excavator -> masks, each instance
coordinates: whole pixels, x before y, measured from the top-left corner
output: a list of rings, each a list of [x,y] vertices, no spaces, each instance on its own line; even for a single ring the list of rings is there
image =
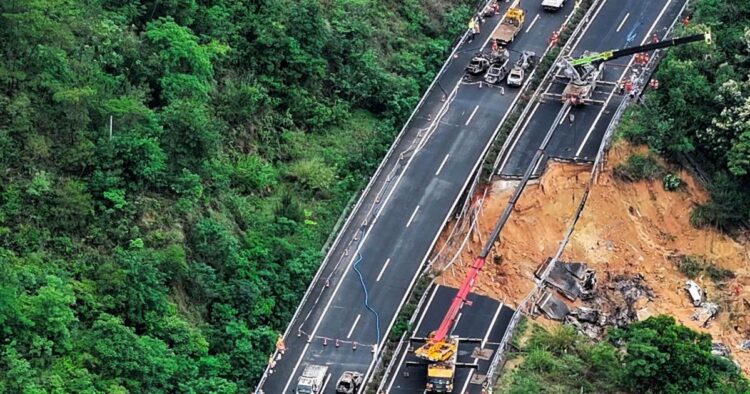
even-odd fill
[[[575,59],[568,57],[563,57],[558,65],[564,75],[569,81],[560,97],[563,102],[569,102],[574,106],[595,102],[592,97],[604,69],[604,63],[612,60],[639,53],[700,41],[711,43],[711,34],[709,32],[680,38],[673,38],[649,44],[598,53],[585,51],[582,57]],[[547,93],[546,96],[559,96]]]

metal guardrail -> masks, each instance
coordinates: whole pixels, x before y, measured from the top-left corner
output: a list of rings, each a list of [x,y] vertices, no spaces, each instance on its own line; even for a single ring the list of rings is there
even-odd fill
[[[392,368],[403,345],[404,336],[402,336],[401,340],[394,354],[393,358],[389,364],[378,388],[378,393],[383,392],[384,386],[387,382],[392,372]],[[481,164],[474,173],[474,178],[470,189],[470,193],[458,217],[465,215],[465,212],[470,204],[472,192],[476,189],[481,176]],[[538,97],[542,85],[541,82],[539,86],[535,91],[532,97],[525,106],[523,114],[526,114],[536,98]],[[468,217],[472,218],[471,224],[467,230],[467,237],[475,226],[479,215],[469,215]],[[561,30],[568,24],[570,20],[575,14],[575,9],[574,9],[561,27]],[[500,122],[489,146],[494,144],[497,133],[505,119],[505,118]],[[550,77],[552,72],[554,72],[554,67],[551,67],[542,79],[543,82]],[[421,308],[418,305],[410,321],[411,324],[418,314]],[[543,58],[554,47],[550,44],[542,55]],[[532,80],[537,70],[536,69],[528,76],[527,83],[528,83]],[[424,302],[429,291],[426,291],[420,299],[420,305]],[[486,149],[482,156],[480,164],[486,160],[486,155],[489,149]],[[570,36],[573,37],[580,31],[580,23],[579,25]],[[428,287],[428,290],[434,287],[435,281],[434,278]],[[439,252],[437,256],[433,257],[430,266],[439,257],[441,252]],[[507,149],[507,141],[503,147],[498,157],[502,155],[503,150]],[[462,244],[462,245],[462,246],[456,254],[456,257],[460,252],[460,251],[466,243],[466,238]],[[486,196],[487,192],[486,190],[480,201],[480,205]],[[587,17],[580,22],[588,21]],[[507,114],[513,111],[512,107]],[[520,97],[523,92],[522,92],[516,97]],[[456,259],[455,255],[451,262]],[[594,8],[592,3],[591,9]],[[588,12],[585,16],[589,16]],[[517,318],[515,314],[513,318]],[[512,104],[515,105],[516,101]],[[519,121],[516,125],[520,123]]]

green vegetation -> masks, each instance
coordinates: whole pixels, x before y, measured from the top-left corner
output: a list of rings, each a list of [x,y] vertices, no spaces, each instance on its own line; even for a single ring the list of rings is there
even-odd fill
[[[713,226],[726,230],[736,228],[750,217],[750,126],[750,84],[747,77],[750,71],[750,0],[731,1],[699,0],[694,3],[693,17],[688,27],[679,29],[674,35],[680,36],[711,29],[714,45],[698,43],[670,49],[655,75],[661,84],[658,90],[649,89],[645,99],[646,104],[630,110],[621,128],[621,134],[633,142],[647,144],[655,151],[672,160],[696,162],[712,179],[710,190],[712,198],[710,202],[695,209],[692,215],[692,223],[697,226]]]
[[[683,274],[692,279],[697,277],[703,270],[707,263],[702,256],[689,255],[685,255],[680,257],[677,261],[678,268]]]
[[[663,186],[665,190],[670,191],[674,191],[680,189],[684,184],[682,179],[678,175],[671,173],[666,173],[663,177]]]
[[[750,384],[731,360],[711,355],[711,335],[696,332],[676,323],[672,317],[660,316],[631,324],[627,329],[615,329],[610,331],[608,340],[595,344],[579,334],[569,326],[562,326],[550,332],[536,326],[532,335],[522,348],[520,355],[523,359],[518,367],[504,376],[499,385],[500,392],[516,394],[547,393],[693,393],[750,393]]]
[[[632,182],[643,180],[652,180],[660,176],[664,173],[664,170],[652,155],[634,154],[630,156],[626,162],[618,165],[614,169],[614,174],[620,179]]]
[[[718,284],[724,283],[724,282],[735,277],[734,271],[717,266],[714,262],[707,260],[704,256],[690,255],[685,255],[675,259],[678,269],[689,278],[693,279],[704,273],[713,281]]]
[[[320,261],[320,250],[348,201],[362,187],[441,64],[452,39],[463,30],[471,12],[469,2],[359,1],[137,0],[13,0],[0,2],[0,269],[0,393],[239,393],[254,388],[280,331],[284,329]]]

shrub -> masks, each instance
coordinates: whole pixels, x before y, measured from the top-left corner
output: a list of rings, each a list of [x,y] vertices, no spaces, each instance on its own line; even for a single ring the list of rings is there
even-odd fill
[[[684,274],[691,279],[696,277],[703,269],[705,263],[704,259],[698,256],[691,255],[687,255],[681,257],[678,262],[678,269]]]
[[[735,275],[733,271],[720,267],[719,267],[712,263],[705,267],[705,271],[711,279],[712,281],[717,282],[722,282],[735,277]]]
[[[683,186],[683,182],[681,178],[677,175],[672,173],[666,173],[663,178],[663,185],[665,190],[670,191],[674,191],[678,189]]]
[[[651,180],[659,176],[663,173],[663,169],[652,156],[641,154],[632,154],[625,163],[620,164],[615,167],[614,172],[617,177],[625,181],[634,182],[646,179]]]
[[[691,222],[695,227],[715,226],[723,230],[730,230],[742,225],[745,220],[747,220],[750,209],[750,196],[744,191],[740,182],[735,179],[730,178],[726,173],[718,173],[709,187],[711,197],[711,201],[695,208],[691,214]]]

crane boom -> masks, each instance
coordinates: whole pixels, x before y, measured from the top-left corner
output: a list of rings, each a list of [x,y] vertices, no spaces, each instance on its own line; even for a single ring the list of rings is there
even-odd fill
[[[711,37],[710,33],[703,33],[685,37],[665,39],[659,42],[616,50],[612,50],[579,58],[571,61],[571,65],[576,66],[580,66],[586,64],[595,64],[631,55],[636,53],[645,52],[653,50],[705,40],[707,42],[711,42]]]

